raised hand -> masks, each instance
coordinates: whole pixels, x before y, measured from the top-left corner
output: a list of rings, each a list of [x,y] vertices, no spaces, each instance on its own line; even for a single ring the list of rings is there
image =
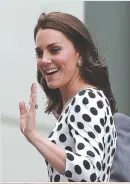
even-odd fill
[[[21,102],[19,103],[20,117],[20,129],[23,134],[24,134],[26,138],[29,138],[31,134],[35,133],[36,129],[35,130],[36,126],[36,111],[35,107],[36,109],[37,99],[37,88],[36,84],[32,84],[31,88],[30,99],[30,107],[28,108],[26,107],[25,102]]]

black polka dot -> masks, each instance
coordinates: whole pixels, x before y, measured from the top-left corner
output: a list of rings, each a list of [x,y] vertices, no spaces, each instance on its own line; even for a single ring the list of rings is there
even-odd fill
[[[109,143],[111,139],[111,136],[109,134],[107,142]]]
[[[66,115],[69,109],[69,107],[67,107],[66,111],[65,109],[65,113]]]
[[[72,147],[68,146],[66,146],[65,149],[71,151],[72,151]]]
[[[58,131],[62,129],[62,123],[60,123],[57,128],[57,132]]]
[[[111,142],[111,146],[113,146],[113,139]]]
[[[105,114],[105,119],[104,123],[106,124],[107,120],[107,116]]]
[[[89,141],[85,136],[84,140],[89,143]]]
[[[52,174],[50,177],[50,182],[52,182]]]
[[[100,142],[99,144],[99,148],[103,151],[103,146]]]
[[[74,153],[78,156],[82,156],[78,153]]]
[[[109,145],[107,152],[109,153],[110,151],[110,147]]]
[[[106,155],[105,154],[104,152],[103,156],[103,160],[104,160]]]
[[[95,157],[95,155],[92,151],[88,150],[90,151],[87,151],[87,155],[92,156],[90,157]]]
[[[83,123],[79,122],[78,121],[77,125],[79,129],[84,129],[84,127]]]
[[[79,134],[76,130],[75,133],[76,135],[80,135]]]
[[[111,126],[113,123],[113,119],[114,118],[110,117],[110,122]]]
[[[99,150],[95,147],[93,147],[98,154],[100,155]]]
[[[68,160],[73,161],[74,160],[74,156],[70,153],[67,153],[67,156]]]
[[[71,105],[74,105],[76,99],[74,98],[76,97],[74,97],[71,103]]]
[[[75,111],[76,113],[80,112],[80,106],[78,105],[75,106]]]
[[[51,166],[51,170],[53,174],[54,170]]]
[[[56,144],[56,141],[55,140],[51,140],[52,143]]]
[[[84,97],[82,101],[84,105],[87,105],[89,103],[88,98]]]
[[[103,139],[104,148],[105,146],[105,141],[103,136],[102,141]]]
[[[105,100],[108,106],[110,106],[109,102],[106,98]]]
[[[96,165],[99,171],[101,171],[101,165],[99,161],[96,163]]]
[[[85,169],[89,170],[90,169],[90,165],[88,161],[86,159],[85,161],[84,159],[83,164],[85,168]]]
[[[48,138],[52,137],[52,136],[54,132],[51,132],[51,133]]]
[[[96,96],[93,92],[89,91],[88,94],[90,98],[95,98]]]
[[[66,135],[65,134],[61,134],[59,137],[59,139],[61,142],[65,142],[66,140]]]
[[[75,172],[78,174],[81,174],[82,172],[81,167],[79,165],[75,165],[74,170],[75,168]]]
[[[88,182],[86,180],[82,179],[81,182]]]
[[[88,134],[91,138],[95,138],[95,134],[92,132],[88,132]]]
[[[70,179],[72,176],[72,172],[68,170],[65,172],[65,176],[69,177]]]
[[[108,133],[110,128],[109,127],[108,125],[106,128],[106,133]]]
[[[46,165],[48,165],[48,161],[46,160],[45,159]]]
[[[104,173],[103,178],[102,180],[105,181],[105,179],[106,175]]]
[[[107,160],[107,164],[109,164],[110,160],[110,155]]]
[[[103,127],[104,127],[105,123],[103,118],[100,118],[100,122]]]
[[[68,115],[65,120],[66,125],[68,121]]]
[[[58,121],[59,123],[62,119],[62,115],[61,115]]]
[[[107,169],[107,174],[109,174],[110,170],[110,165]]]
[[[115,147],[112,151],[111,156],[113,156],[115,152]]]
[[[101,109],[102,109],[104,105],[102,101],[103,100],[99,100],[97,103],[98,108]]]
[[[90,109],[90,110],[93,115],[97,115],[98,113],[97,109],[93,107],[91,108]]]
[[[90,122],[91,121],[91,117],[87,114],[83,114],[82,117],[84,121]]]
[[[74,115],[71,115],[70,117],[70,121],[73,122],[75,121],[75,119]]]
[[[69,182],[76,182],[74,180],[68,179]]]
[[[98,125],[94,125],[94,129],[95,129],[97,133],[101,133],[101,129]]]
[[[56,174],[58,175],[55,175],[54,180],[54,182],[59,182],[60,180],[60,175]]]
[[[86,90],[83,90],[78,93],[79,96],[83,96],[86,92]]]
[[[73,135],[70,129],[69,130],[69,134],[72,138],[73,136]]]
[[[78,149],[80,150],[84,149],[85,145],[83,143],[79,143],[77,146]]]
[[[106,166],[105,162],[102,167],[103,172],[104,171],[106,167]]]
[[[91,173],[90,180],[93,182],[95,182],[97,177],[95,173],[93,173],[92,175]]]
[[[101,93],[98,91],[97,92],[100,97],[103,97]]]
[[[109,115],[109,111],[108,107],[106,107],[107,115]]]

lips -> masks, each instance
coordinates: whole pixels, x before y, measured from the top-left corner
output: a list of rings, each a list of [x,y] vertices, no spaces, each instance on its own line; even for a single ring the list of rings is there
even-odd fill
[[[45,71],[46,75],[51,75],[57,73],[59,70],[59,68],[53,68],[49,69],[46,69]]]

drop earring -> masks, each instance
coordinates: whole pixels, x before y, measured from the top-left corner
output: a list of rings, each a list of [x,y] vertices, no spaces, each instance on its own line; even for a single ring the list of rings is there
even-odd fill
[[[78,60],[77,65],[78,67],[82,66],[82,60],[80,60],[82,59]]]

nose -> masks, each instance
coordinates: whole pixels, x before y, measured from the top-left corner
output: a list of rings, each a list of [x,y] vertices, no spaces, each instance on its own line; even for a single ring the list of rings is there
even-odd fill
[[[43,64],[47,64],[51,63],[51,59],[49,57],[45,57],[43,56],[41,60],[41,61]]]
[[[52,62],[51,58],[47,56],[43,55],[39,60],[38,58],[37,65],[46,65]]]

